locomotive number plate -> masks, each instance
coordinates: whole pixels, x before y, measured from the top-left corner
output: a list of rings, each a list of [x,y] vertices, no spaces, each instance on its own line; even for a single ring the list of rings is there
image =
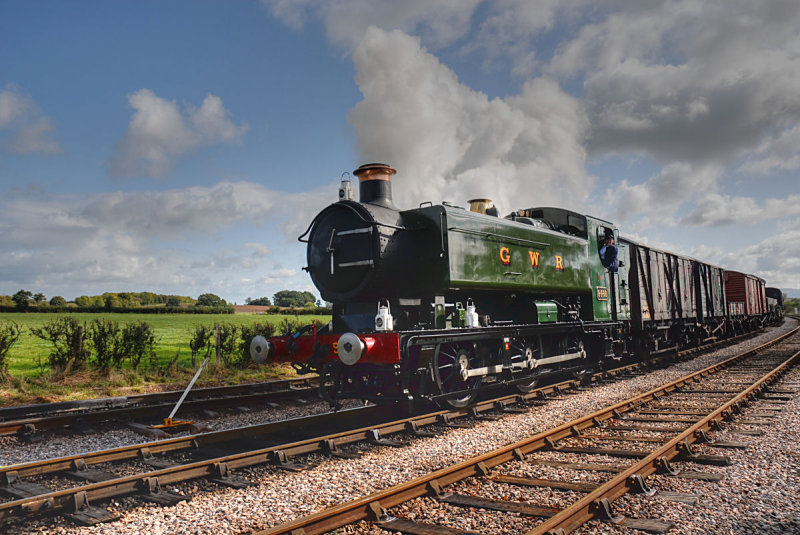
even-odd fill
[[[608,300],[609,296],[608,289],[607,287],[597,287],[597,300]]]

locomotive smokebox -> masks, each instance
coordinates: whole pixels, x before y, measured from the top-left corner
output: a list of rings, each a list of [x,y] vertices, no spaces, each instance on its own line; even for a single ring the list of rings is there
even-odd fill
[[[392,209],[396,209],[392,201],[392,195],[391,180],[396,170],[388,165],[381,163],[372,163],[362,165],[352,173],[359,178],[360,186],[359,190],[361,203],[381,206]]]

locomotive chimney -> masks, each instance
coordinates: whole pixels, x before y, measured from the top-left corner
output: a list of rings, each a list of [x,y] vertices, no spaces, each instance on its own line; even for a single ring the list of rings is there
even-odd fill
[[[391,178],[397,171],[388,165],[381,163],[369,163],[361,166],[352,173],[359,178],[360,186],[360,202],[382,206],[393,209],[396,209],[392,201]]]

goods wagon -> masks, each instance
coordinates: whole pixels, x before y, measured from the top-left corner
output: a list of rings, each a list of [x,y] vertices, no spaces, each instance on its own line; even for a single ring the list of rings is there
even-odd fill
[[[731,311],[731,315],[759,316],[766,314],[768,310],[765,289],[765,281],[755,276],[735,271],[725,270],[725,288],[726,300],[729,305],[734,304],[736,312],[742,314],[735,314]],[[741,303],[742,307],[735,305]]]

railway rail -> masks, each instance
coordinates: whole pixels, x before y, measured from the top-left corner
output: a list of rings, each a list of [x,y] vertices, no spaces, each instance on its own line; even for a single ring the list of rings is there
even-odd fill
[[[18,435],[27,438],[41,437],[42,431],[70,428],[86,433],[91,430],[91,425],[108,422],[132,423],[155,422],[167,415],[184,391],[174,391],[52,403],[38,404],[0,408],[0,436]],[[303,378],[272,381],[250,384],[192,389],[181,407],[180,414],[190,414],[208,410],[253,405],[290,399],[317,398],[318,378]],[[684,358],[700,351],[708,351],[743,340],[756,334],[750,333],[683,351],[677,357]],[[150,433],[155,438],[165,436],[161,433]]]
[[[58,429],[69,427],[85,429],[87,425],[113,421],[130,422],[155,421],[167,415],[183,393],[183,390],[124,396],[0,408],[0,437],[17,434],[31,436],[38,431]],[[316,396],[317,378],[304,378],[270,381],[257,383],[192,389],[181,407],[181,414],[194,413],[204,410],[253,405],[265,402]]]
[[[0,504],[0,522],[47,514],[64,514],[77,522],[89,524],[113,519],[113,515],[94,504],[116,496],[138,494],[147,500],[168,504],[185,499],[165,489],[167,485],[198,478],[208,478],[221,485],[241,487],[249,484],[234,475],[234,471],[251,466],[269,464],[292,470],[302,468],[293,457],[313,452],[321,452],[336,456],[347,456],[341,450],[346,445],[362,441],[392,445],[398,442],[387,437],[398,434],[428,435],[427,426],[439,425],[459,427],[467,420],[485,418],[496,412],[527,410],[530,405],[545,402],[548,396],[567,392],[588,382],[604,381],[611,377],[640,373],[648,366],[636,363],[579,380],[570,380],[542,387],[524,395],[508,395],[481,402],[469,408],[448,410],[406,417],[399,406],[369,407],[221,431],[187,436],[0,468],[0,492],[11,499]],[[73,487],[75,478],[85,483]]]
[[[647,484],[647,477],[656,473],[696,479],[713,478],[712,474],[677,469],[676,462],[725,465],[729,459],[722,455],[697,453],[696,444],[706,443],[715,448],[739,448],[747,446],[739,441],[711,441],[709,433],[735,419],[738,412],[758,398],[766,399],[772,405],[786,401],[795,391],[771,387],[781,375],[800,362],[800,331],[799,327],[774,341],[644,393],[517,442],[375,493],[263,531],[258,535],[323,533],[363,520],[371,520],[383,529],[415,534],[451,534],[468,532],[439,524],[428,524],[422,519],[403,518],[391,509],[415,499],[431,499],[460,508],[471,508],[469,514],[490,514],[494,511],[514,512],[538,520],[520,531],[530,534],[559,534],[570,533],[591,519],[598,518],[628,527],[659,533],[671,527],[657,520],[627,518],[614,513],[612,503],[625,494],[635,492],[652,495],[658,492]],[[521,487],[578,492],[583,496],[562,508],[481,496],[492,495],[491,485],[499,483]],[[504,466],[513,462],[557,466],[575,472],[611,473],[611,477],[600,483],[587,483],[580,478],[556,480],[521,477],[506,473]],[[603,461],[577,463],[566,460],[540,460],[536,455],[543,452],[570,459],[570,455],[599,456]],[[634,459],[633,463],[604,461],[610,457],[616,459]],[[692,499],[691,495],[672,495],[671,499]],[[769,423],[767,414],[759,423]]]

